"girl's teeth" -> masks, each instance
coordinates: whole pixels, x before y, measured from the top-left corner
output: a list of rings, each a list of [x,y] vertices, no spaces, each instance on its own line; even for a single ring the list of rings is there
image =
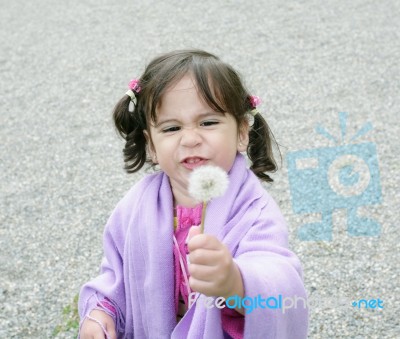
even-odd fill
[[[199,159],[189,159],[187,162],[191,164],[196,163],[200,161]]]

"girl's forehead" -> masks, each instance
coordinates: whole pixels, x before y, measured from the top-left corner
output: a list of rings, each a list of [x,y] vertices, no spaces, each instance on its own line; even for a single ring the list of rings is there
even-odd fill
[[[213,97],[216,102],[220,102],[219,101],[214,92],[214,88],[210,82],[207,90],[206,91],[210,93],[207,95],[197,82],[195,74],[189,72],[167,85],[156,104],[154,120],[155,122],[160,120],[160,115],[165,116],[184,110],[188,113],[191,112],[216,112],[216,109],[211,106],[206,97],[210,96]]]
[[[165,93],[172,92],[180,91],[191,90],[195,88],[197,91],[197,85],[192,75],[188,74],[186,74],[180,79],[171,84],[166,90]]]

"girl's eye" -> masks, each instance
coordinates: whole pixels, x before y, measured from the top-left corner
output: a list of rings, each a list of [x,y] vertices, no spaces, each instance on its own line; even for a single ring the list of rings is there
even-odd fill
[[[209,120],[210,121],[205,121],[201,123],[201,126],[207,127],[219,124],[219,121]]]
[[[173,127],[169,127],[162,129],[163,134],[164,133],[167,133],[176,132],[180,130],[180,127],[178,126],[171,126]]]

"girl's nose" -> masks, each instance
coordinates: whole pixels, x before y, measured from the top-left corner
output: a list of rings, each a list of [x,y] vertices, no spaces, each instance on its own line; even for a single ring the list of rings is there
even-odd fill
[[[196,128],[184,128],[183,131],[181,141],[181,145],[187,147],[192,147],[196,146],[201,143],[201,136]]]

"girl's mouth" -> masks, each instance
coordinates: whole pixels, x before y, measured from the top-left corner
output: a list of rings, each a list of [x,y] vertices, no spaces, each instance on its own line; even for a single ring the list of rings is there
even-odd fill
[[[207,163],[207,159],[206,159],[199,157],[190,157],[186,158],[181,162],[183,166],[187,169],[192,170],[197,167],[205,165]]]

